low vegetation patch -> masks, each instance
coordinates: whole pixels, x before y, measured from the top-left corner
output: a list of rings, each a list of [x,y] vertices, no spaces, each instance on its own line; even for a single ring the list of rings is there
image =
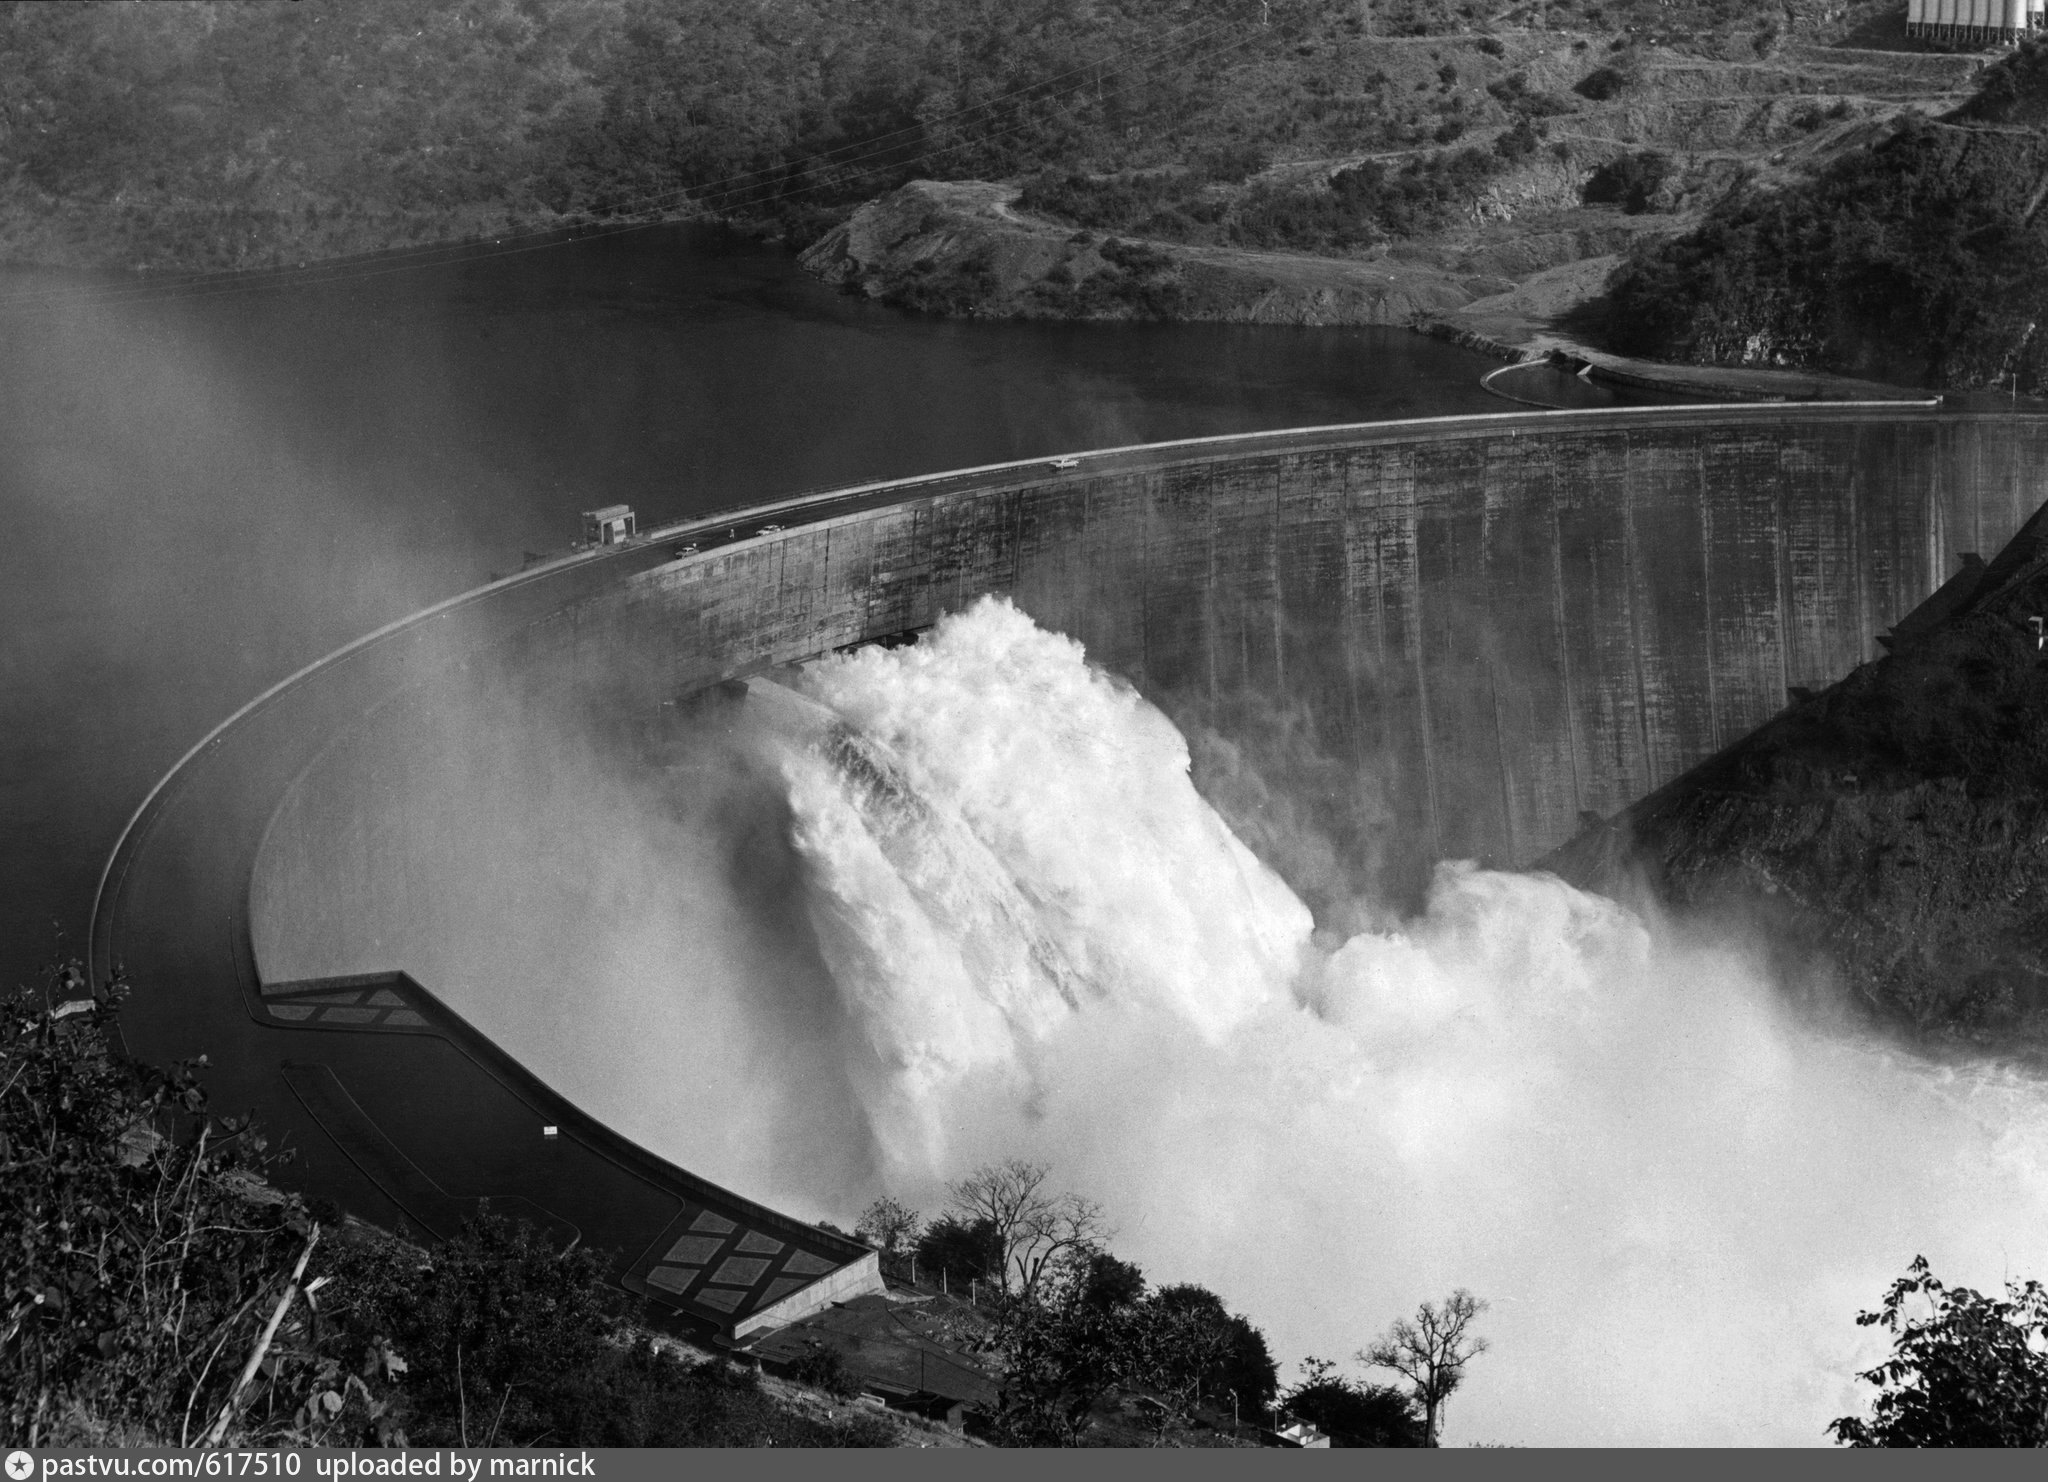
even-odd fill
[[[605,1254],[555,1248],[537,1231],[481,1210],[459,1236],[427,1251],[280,1191],[266,1179],[276,1162],[252,1126],[209,1113],[198,1061],[158,1071],[127,1060],[111,1044],[121,986],[93,993],[76,964],[53,971],[43,985],[0,1001],[0,1312],[0,1439],[13,1446],[224,1445],[235,1447],[443,1444],[535,1446],[892,1445],[898,1428],[879,1415],[820,1422],[782,1406],[761,1389],[758,1374],[716,1359],[693,1364],[632,1331]]]
[[[1627,153],[1596,167],[1582,191],[1582,199],[1589,204],[1617,204],[1630,215],[1656,210],[1657,193],[1672,173],[1673,163],[1669,156],[1657,151],[1646,150]]]
[[[292,6],[188,7],[88,3],[0,8],[0,44],[14,125],[0,145],[9,168],[0,191],[0,251],[24,259],[180,269],[262,267],[431,240],[684,213],[776,224],[793,240],[814,238],[849,209],[913,179],[1117,178],[1097,204],[1071,200],[1058,213],[1117,232],[1166,209],[1202,226],[1201,191],[1232,190],[1277,159],[1326,159],[1447,144],[1479,128],[1570,110],[1577,100],[1533,81],[1527,45],[1480,33],[1480,8],[1460,0],[1395,0],[1371,13],[1304,0],[1236,0],[1195,13],[1178,0],[1117,0],[1081,8],[1056,0],[996,8],[794,0],[769,20],[688,0],[587,0],[574,6],[513,6],[466,0],[425,13],[397,4],[308,0]],[[1443,36],[1442,51],[1383,46],[1388,37]],[[1579,18],[1600,27],[1623,22],[1619,6]]]
[[[34,1444],[109,1444],[140,1435],[177,1442],[206,1433],[226,1405],[237,1373],[313,1230],[303,1207],[268,1194],[260,1179],[264,1146],[247,1124],[207,1118],[198,1062],[149,1071],[113,1053],[107,1037],[120,985],[95,998],[81,971],[72,964],[51,973],[41,988],[0,1001],[0,1284],[0,1398],[9,1437]],[[261,1409],[236,1420],[235,1433],[261,1445],[323,1418],[302,1409],[319,1379],[286,1337],[260,1376]]]

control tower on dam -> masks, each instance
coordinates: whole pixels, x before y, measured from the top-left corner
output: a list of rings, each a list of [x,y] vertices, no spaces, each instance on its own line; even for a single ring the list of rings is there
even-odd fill
[[[620,1279],[683,1320],[743,1334],[873,1282],[872,1255],[649,1155],[586,1108],[601,1093],[548,1060],[580,990],[570,982],[467,977],[453,941],[517,935],[532,918],[504,849],[480,849],[467,821],[556,787],[564,735],[589,735],[629,757],[734,679],[869,641],[901,638],[986,594],[1002,595],[1134,684],[1187,730],[1220,735],[1400,894],[1441,857],[1523,864],[1675,776],[1783,708],[1788,687],[1828,682],[1875,653],[1875,636],[1937,588],[1965,553],[1997,549],[2048,494],[2048,419],[1833,405],[1518,414],[1316,429],[1115,450],[846,490],[678,526],[496,583],[374,635],[271,691],[200,745],[146,802],[110,863],[93,927],[95,965],[124,964],[137,987],[125,1016],[132,1049],[155,1059],[210,1053],[219,1104],[251,1108],[302,1150],[293,1177],[371,1217],[443,1234],[479,1194],[620,1252]],[[520,735],[550,737],[538,756],[517,754]]]

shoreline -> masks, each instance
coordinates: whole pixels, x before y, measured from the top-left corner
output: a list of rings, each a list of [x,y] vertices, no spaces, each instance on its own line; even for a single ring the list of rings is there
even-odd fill
[[[1696,366],[1619,357],[1550,332],[1525,313],[1459,316],[1482,303],[1454,304],[1450,273],[1387,255],[1361,260],[1301,253],[1241,251],[1108,235],[1101,245],[1126,244],[1155,273],[1179,271],[1198,281],[1182,301],[1138,305],[1064,303],[1041,292],[1025,305],[983,301],[938,306],[904,290],[906,277],[927,276],[964,245],[986,259],[991,230],[1025,240],[1002,256],[1042,257],[1047,236],[1068,243],[1091,234],[1033,220],[1009,209],[1020,188],[1005,182],[913,182],[861,206],[813,243],[800,247],[765,222],[678,212],[630,222],[587,222],[486,237],[455,238],[273,266],[211,271],[142,268],[86,269],[35,261],[0,261],[0,273],[62,281],[47,303],[10,306],[14,313],[46,312],[113,296],[122,300],[338,285],[354,277],[452,265],[476,258],[544,250],[601,237],[675,226],[717,229],[789,256],[807,276],[910,312],[950,318],[1006,318],[1079,322],[1242,322],[1335,328],[1366,325],[1407,330],[1502,362],[1501,372],[1545,366],[1585,379],[1629,405],[1632,392],[1662,402],[1745,402],[1894,401],[1916,407],[1942,406],[1957,396],[1808,370]],[[881,243],[856,226],[905,195],[921,210],[916,230]],[[1551,398],[1494,385],[1498,371],[1480,377],[1481,388],[1511,404],[1558,410],[1601,403]],[[936,229],[952,240],[936,248],[923,239]]]
[[[1534,273],[1519,285],[1473,298],[1474,282],[1439,266],[1389,252],[1354,258],[1220,248],[1092,233],[1017,212],[1015,182],[913,182],[861,206],[843,223],[797,254],[798,264],[815,277],[883,304],[951,317],[1097,321],[1241,322],[1323,326],[1374,325],[1406,329],[1504,362],[1507,368],[1544,363],[1587,378],[1623,401],[1646,394],[1652,401],[1753,402],[1891,401],[1923,408],[1944,405],[1945,393],[1802,369],[1687,366],[1616,356],[1563,336],[1549,327],[1565,312],[1599,293],[1617,257],[1582,258]],[[1550,408],[1579,404],[1504,393],[1486,376],[1481,387],[1512,402]]]

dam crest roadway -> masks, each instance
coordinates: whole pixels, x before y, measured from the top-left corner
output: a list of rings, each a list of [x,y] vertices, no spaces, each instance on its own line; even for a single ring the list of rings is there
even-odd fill
[[[1826,682],[1875,654],[1874,636],[1933,592],[1964,553],[1997,549],[2041,502],[2048,419],[1856,403],[1515,413],[1279,431],[1096,451],[834,490],[695,519],[531,568],[374,632],[268,690],[213,731],[157,784],[129,824],[103,874],[89,939],[93,982],[120,965],[136,985],[121,1018],[131,1052],[156,1062],[209,1054],[214,1104],[253,1112],[296,1156],[290,1180],[380,1225],[450,1235],[480,1199],[618,1255],[617,1280],[681,1324],[738,1339],[880,1285],[874,1252],[691,1174],[624,1137],[529,1068],[537,1020],[503,1044],[496,1010],[558,985],[448,986],[445,942],[491,907],[449,883],[477,870],[453,826],[504,770],[505,729],[592,715],[633,736],[728,681],[868,642],[899,639],[989,593],[1007,596],[1044,628],[1069,634],[1176,720],[1270,756],[1282,721],[1297,757],[1269,777],[1371,867],[1384,899],[1409,900],[1439,858],[1525,864],[1694,765],[1781,710],[1789,688]]]

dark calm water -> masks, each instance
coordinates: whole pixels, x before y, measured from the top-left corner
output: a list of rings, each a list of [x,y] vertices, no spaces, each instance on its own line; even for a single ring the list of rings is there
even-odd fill
[[[1477,386],[1492,361],[1400,331],[967,323],[912,318],[843,296],[800,275],[789,258],[703,231],[675,228],[314,286],[49,308],[72,285],[50,275],[0,279],[0,808],[1,982],[24,982],[56,954],[80,951],[97,874],[124,821],[156,778],[214,723],[267,685],[353,637],[575,539],[581,508],[631,502],[645,524],[807,487],[1115,444],[1293,425],[1509,409]]]

